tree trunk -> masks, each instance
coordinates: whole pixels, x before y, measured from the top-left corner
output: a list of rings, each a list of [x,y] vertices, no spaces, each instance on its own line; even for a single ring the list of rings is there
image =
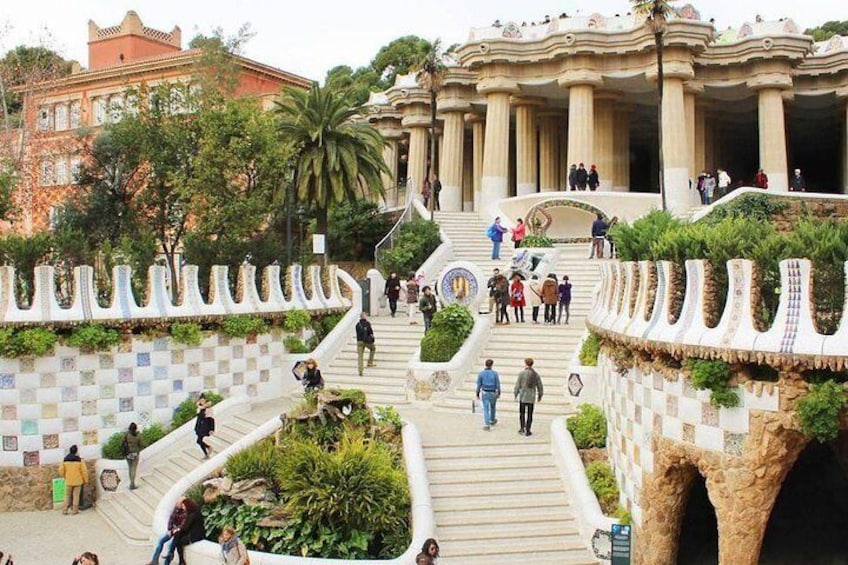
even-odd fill
[[[434,212],[435,192],[434,181],[438,174],[438,152],[436,136],[437,112],[436,89],[431,87],[430,92],[431,121],[430,136],[430,172],[429,179],[431,183],[431,192],[429,202],[430,219],[433,220]]]
[[[655,38],[657,58],[658,103],[658,133],[659,159],[658,163],[659,175],[659,189],[661,197],[661,206],[663,211],[667,210],[667,206],[664,177],[664,159],[663,136],[663,100],[664,82],[663,59],[663,34],[661,31],[654,34]]]
[[[178,286],[178,278],[177,267],[175,261],[175,253],[173,248],[169,249],[167,245],[162,245],[171,278],[170,291],[172,304],[176,305],[179,297]]]
[[[323,234],[325,243],[324,264],[328,264],[329,260],[328,231],[328,207],[325,207],[317,210],[316,221],[316,230],[318,234]]]

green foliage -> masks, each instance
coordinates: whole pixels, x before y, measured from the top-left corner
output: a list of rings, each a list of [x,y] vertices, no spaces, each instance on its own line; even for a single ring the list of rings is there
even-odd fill
[[[521,248],[547,248],[554,247],[554,243],[552,239],[543,235],[531,235],[526,236],[521,243]]]
[[[732,378],[729,364],[721,360],[710,360],[691,358],[686,360],[685,366],[689,370],[692,384],[697,390],[711,390],[710,402],[715,407],[724,407],[731,408],[739,405],[739,396],[731,389],[729,384]]]
[[[429,331],[425,333],[421,343],[420,361],[425,362],[449,362],[461,347],[464,341],[460,339],[454,334],[446,330],[440,330],[432,327]]]
[[[115,329],[107,329],[99,324],[85,324],[74,329],[67,340],[68,345],[79,348],[85,352],[103,351],[107,350],[116,345],[120,342],[120,334]]]
[[[598,448],[606,446],[607,432],[607,426],[606,419],[602,410],[594,405],[586,404],[581,404],[577,414],[568,418],[566,423],[568,431],[570,432],[578,449]]]
[[[467,307],[460,304],[456,303],[444,307],[435,314],[432,321],[432,328],[439,328],[448,331],[463,340],[469,336],[472,331],[474,324],[474,319]]]
[[[303,329],[310,327],[312,320],[311,315],[307,310],[296,309],[286,312],[283,324],[283,327],[290,332],[297,332]]]
[[[170,329],[170,335],[175,342],[192,346],[197,346],[202,342],[203,336],[200,326],[195,323],[178,323],[171,324]]]
[[[619,506],[615,513],[615,517],[618,518],[619,523],[623,525],[632,525],[632,517],[631,513],[623,508],[624,507]]]
[[[122,445],[122,441],[126,431],[119,431],[112,434],[108,439],[101,447],[102,457],[106,459],[115,460],[123,459]]]
[[[121,430],[113,433],[101,447],[102,458],[113,460],[119,460],[124,458],[122,447],[123,439],[127,430]],[[153,423],[140,430],[141,444],[143,449],[152,445],[167,435],[168,429],[160,423]]]
[[[401,416],[393,406],[380,406],[375,409],[377,422],[381,424],[390,425],[398,429],[403,428],[404,422]]]
[[[4,333],[0,338],[0,345],[2,345],[2,350],[0,350],[0,356],[12,358],[30,356],[39,357],[45,355],[51,351],[58,340],[56,333],[49,329],[37,327],[29,329],[17,330],[10,334]]]
[[[840,430],[840,415],[846,404],[846,393],[841,384],[833,381],[827,381],[820,384],[812,384],[807,395],[798,400],[796,408],[800,421],[802,434],[810,438],[816,438],[820,443],[836,439]]]
[[[273,439],[267,438],[230,456],[225,465],[226,474],[235,481],[247,480],[259,478],[268,478],[274,480],[277,468],[281,463],[282,453],[275,447]]]
[[[171,424],[171,429],[175,430],[186,423],[192,420],[197,415],[196,398],[189,397],[180,403],[175,410]],[[204,391],[203,393],[206,399],[210,401],[213,406],[223,400],[222,396],[216,392],[212,391]]]
[[[832,20],[813,28],[809,28],[804,31],[804,35],[811,35],[817,43],[818,42],[825,41],[836,35],[848,36],[848,20],[842,21]]]
[[[284,338],[284,346],[287,352],[296,354],[300,354],[309,353],[312,349],[299,338],[293,335],[289,335]]]
[[[441,243],[438,224],[422,219],[416,219],[401,225],[392,248],[381,252],[379,256],[379,266],[386,275],[392,272],[401,273],[415,272],[436,249]]]
[[[679,228],[683,224],[669,213],[654,210],[645,216],[635,221],[632,226],[624,222],[618,222],[610,231],[611,235],[615,240],[617,256],[623,261],[658,260],[651,252],[651,245],[668,231]]]
[[[734,217],[745,218],[749,221],[756,222],[769,222],[787,209],[788,203],[784,200],[780,200],[764,193],[747,193],[728,202],[721,203],[712,210],[701,220],[709,224],[715,224],[728,217]]]
[[[254,316],[236,316],[224,319],[221,325],[221,331],[225,334],[231,337],[243,338],[252,335],[261,334],[268,331],[268,324],[264,319]]]
[[[50,255],[52,239],[48,233],[37,233],[29,237],[12,234],[0,239],[0,264],[9,265],[15,267],[16,297],[19,305],[26,306],[30,304],[33,297],[35,283],[34,276],[34,267],[48,262]]]
[[[18,178],[13,165],[6,160],[1,154],[0,157],[0,221],[9,221],[13,219],[16,210],[14,198],[14,192]]]
[[[592,490],[596,496],[605,515],[611,515],[618,509],[619,491],[612,469],[608,463],[601,461],[595,461],[586,466],[586,475]]]
[[[599,336],[591,332],[586,339],[582,343],[579,355],[581,365],[590,366],[597,366],[597,362],[600,351],[601,342]]]
[[[340,322],[344,315],[336,314],[328,315],[322,317],[313,323],[313,329],[319,342],[323,340],[335,327]]]
[[[72,62],[64,59],[53,50],[43,46],[35,46],[19,45],[6,52],[0,60],[0,81],[4,86],[5,101],[6,109],[10,117],[10,122],[6,124],[0,124],[3,128],[10,127],[18,127],[22,121],[21,114],[23,110],[23,94],[38,83],[42,84],[51,80],[66,76],[71,73]]]
[[[168,431],[161,423],[152,423],[140,431],[141,437],[142,447],[145,448],[150,446],[167,435]]]
[[[381,213],[376,203],[362,199],[353,201],[346,201],[334,206],[330,209],[329,220],[328,246],[333,252],[334,259],[338,260],[361,261],[374,261],[374,249],[377,243],[388,233],[392,226],[390,215]]]

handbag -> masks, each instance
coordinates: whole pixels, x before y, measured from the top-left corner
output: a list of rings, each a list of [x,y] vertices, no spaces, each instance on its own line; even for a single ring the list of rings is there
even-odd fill
[[[472,402],[472,413],[482,412],[482,403],[480,399],[475,398]]]

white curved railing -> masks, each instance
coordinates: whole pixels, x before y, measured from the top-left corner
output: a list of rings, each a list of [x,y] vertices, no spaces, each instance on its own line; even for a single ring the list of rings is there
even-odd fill
[[[745,195],[750,194],[758,194],[767,195],[772,197],[779,196],[783,196],[804,201],[829,200],[848,200],[848,195],[842,194],[819,193],[811,192],[777,192],[750,187],[740,187],[712,203],[703,207],[692,214],[692,221],[700,220],[717,208]]]

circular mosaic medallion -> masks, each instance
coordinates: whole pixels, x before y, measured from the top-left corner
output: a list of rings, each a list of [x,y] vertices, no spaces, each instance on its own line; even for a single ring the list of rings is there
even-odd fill
[[[478,267],[472,263],[463,261],[449,263],[438,278],[438,292],[441,303],[445,305],[457,303],[470,307],[484,298],[485,288],[482,274]]]

